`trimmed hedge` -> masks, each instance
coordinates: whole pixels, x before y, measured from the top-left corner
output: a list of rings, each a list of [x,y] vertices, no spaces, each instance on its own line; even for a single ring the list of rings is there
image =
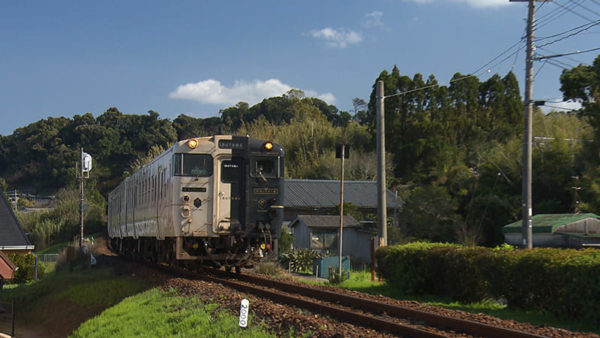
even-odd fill
[[[452,244],[430,243],[409,243],[411,244],[383,247],[376,251],[379,272],[387,281],[407,294],[430,294],[450,297],[460,301],[469,302],[482,300],[488,298],[505,299],[509,307],[549,311],[558,316],[574,318],[584,318],[600,326],[600,277],[600,251],[595,249],[585,249],[581,250],[540,248],[529,250],[514,250],[509,247],[492,249],[480,247],[464,247]]]

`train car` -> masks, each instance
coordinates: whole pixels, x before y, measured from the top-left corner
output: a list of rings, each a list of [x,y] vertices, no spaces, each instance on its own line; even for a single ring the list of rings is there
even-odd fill
[[[227,269],[249,267],[273,250],[280,233],[283,209],[284,152],[282,146],[269,141],[249,137],[218,135],[180,141],[129,176],[108,195],[108,235],[112,249],[123,254],[168,263],[178,262],[209,264],[223,266]]]

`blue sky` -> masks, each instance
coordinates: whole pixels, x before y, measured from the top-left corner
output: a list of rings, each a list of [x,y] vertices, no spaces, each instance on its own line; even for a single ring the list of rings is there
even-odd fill
[[[477,73],[482,80],[495,73],[502,75],[513,69],[523,85],[524,49],[515,54],[525,30],[526,4],[504,0],[421,0],[223,1],[112,1],[32,1],[4,1],[0,6],[0,110],[1,117],[0,134],[9,135],[15,129],[47,117],[70,116],[89,112],[97,116],[113,105],[125,113],[143,114],[150,109],[171,120],[181,113],[196,117],[217,116],[220,109],[245,101],[254,104],[266,97],[278,96],[292,88],[302,89],[312,96],[319,97],[343,110],[351,110],[354,96],[368,100],[374,80],[381,71],[397,65],[403,75],[434,74],[441,84],[447,84],[454,73],[473,73],[516,43],[514,48]],[[600,0],[556,0],[550,3],[538,3],[539,37],[549,36],[600,20]],[[559,78],[561,67],[571,67],[581,63],[590,64],[599,51],[552,60],[554,64],[536,63],[534,98],[560,101]],[[538,56],[600,47],[600,24],[538,50]],[[541,40],[540,44],[557,40],[550,38]]]

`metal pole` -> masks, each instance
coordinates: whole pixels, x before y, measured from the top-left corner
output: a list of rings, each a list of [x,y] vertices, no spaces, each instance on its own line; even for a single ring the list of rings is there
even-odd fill
[[[15,301],[13,298],[12,303],[12,322],[11,337],[15,337],[15,324],[16,318],[15,305]]]
[[[376,106],[377,112],[377,164],[378,210],[377,218],[378,225],[379,247],[387,246],[387,218],[386,193],[385,153],[385,132],[384,95],[384,84],[381,80],[377,82],[376,90],[377,102]]]
[[[342,260],[343,254],[342,256],[343,242],[343,211],[344,205],[343,207],[344,195],[344,166],[345,148],[345,144],[341,144],[341,168],[340,191],[340,212],[339,235],[339,269],[338,271],[341,279],[342,273]]]
[[[79,172],[80,178],[80,230],[79,247],[81,251],[84,232],[84,181],[83,172],[84,168],[83,157],[83,148],[81,148],[80,158],[81,162],[81,166],[80,167],[81,171]]]
[[[532,100],[533,94],[533,63],[534,49],[533,45],[534,33],[534,24],[535,0],[529,0],[527,31],[527,42],[525,96],[524,129],[523,158],[523,173],[522,198],[523,202],[522,217],[522,242],[524,248],[530,249],[533,247],[532,238],[532,187],[531,183],[532,179],[532,120],[533,104]]]

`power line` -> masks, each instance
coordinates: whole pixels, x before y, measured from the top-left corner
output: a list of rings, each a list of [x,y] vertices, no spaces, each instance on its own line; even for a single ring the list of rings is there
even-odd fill
[[[565,53],[552,55],[547,56],[535,57],[534,60],[540,60],[552,58],[561,57],[572,55],[579,54],[600,50],[600,47],[596,47],[598,48],[588,49],[590,50],[578,51],[569,53]]]
[[[548,36],[544,37],[540,37],[536,38],[536,41],[540,41],[552,38],[557,37],[570,32],[586,27],[592,25],[590,26],[598,25],[599,22],[600,24],[600,20],[598,20],[596,21],[591,23],[587,23],[570,29],[566,31]]]
[[[554,40],[550,42],[537,46],[538,48],[547,46],[563,40],[581,33],[594,27],[598,25],[600,25],[600,19],[592,24],[588,25],[588,26],[577,31],[560,38]]]
[[[571,8],[570,8],[567,7],[561,4],[556,0],[553,2],[555,3],[559,6],[564,8],[570,12],[588,21],[592,22],[594,21],[590,19],[577,12],[575,12],[572,8],[575,7],[580,6],[580,2],[578,2],[574,0],[573,0],[572,4],[573,3],[576,5]]]
[[[522,43],[525,39],[525,37],[522,37],[519,41],[514,44],[485,64],[476,70],[471,73],[474,74],[478,74],[479,72],[487,67],[495,61],[511,50],[515,47]],[[525,47],[520,47],[517,51],[510,54],[508,58],[512,57],[513,55]],[[507,59],[503,59],[505,60],[500,61],[501,64],[503,62]]]
[[[589,63],[586,62],[578,59],[573,58],[569,56],[565,56],[564,58],[571,61],[576,63],[585,65],[589,66]],[[542,50],[555,54],[561,54],[557,52],[544,47],[538,49]]]
[[[555,7],[552,11],[541,17],[537,20],[536,28],[540,28],[552,22],[562,16],[568,12],[565,8],[557,7]],[[568,6],[575,7],[575,3],[571,3],[571,4],[566,6]]]

